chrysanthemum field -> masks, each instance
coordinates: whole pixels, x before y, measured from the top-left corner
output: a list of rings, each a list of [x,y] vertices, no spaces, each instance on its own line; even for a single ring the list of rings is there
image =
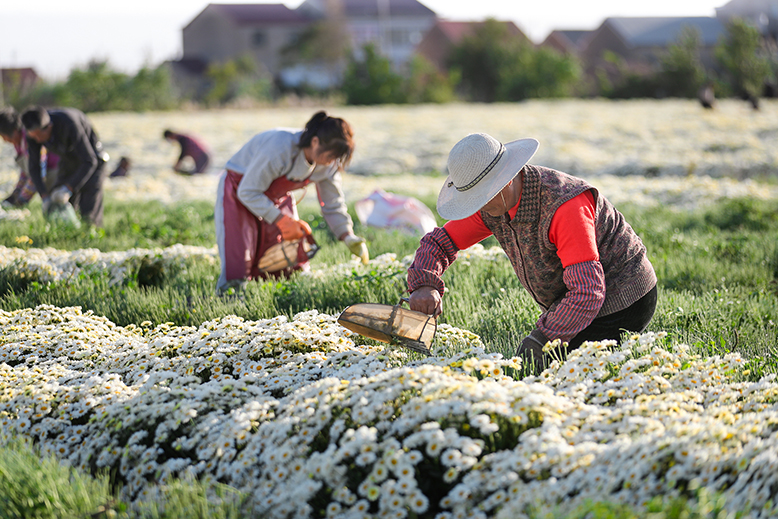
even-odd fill
[[[337,324],[338,311],[356,302],[397,303],[418,237],[356,225],[368,241],[373,259],[364,267],[330,236],[308,194],[299,208],[323,246],[309,273],[286,280],[251,284],[244,293],[221,299],[212,294],[219,266],[212,225],[216,172],[197,178],[178,177],[166,169],[177,156],[161,138],[162,128],[187,128],[210,140],[221,163],[252,134],[268,127],[303,124],[312,109],[278,107],[262,111],[91,115],[111,154],[133,156],[131,176],[108,182],[105,230],[56,229],[42,220],[39,202],[0,218],[0,448],[27,438],[40,456],[111,481],[115,497],[131,511],[164,499],[166,488],[182,480],[235,488],[244,518],[452,518],[579,517],[596,517],[594,503],[623,506],[642,518],[675,502],[687,503],[701,517],[778,517],[778,230],[775,149],[768,141],[778,130],[778,105],[767,102],[757,114],[734,102],[711,114],[686,101],[648,102],[564,101],[493,106],[332,108],[354,124],[360,148],[345,183],[349,205],[377,188],[413,195],[433,206],[448,148],[469,131],[488,131],[503,140],[538,135],[543,151],[536,162],[585,176],[621,209],[644,240],[659,278],[660,302],[652,324],[644,334],[626,334],[623,342],[589,343],[565,356],[551,343],[557,361],[541,374],[528,370],[512,352],[540,313],[519,285],[504,254],[489,241],[464,252],[446,275],[448,291],[431,358],[360,337]],[[0,184],[9,189],[15,179],[7,148],[0,155]]]

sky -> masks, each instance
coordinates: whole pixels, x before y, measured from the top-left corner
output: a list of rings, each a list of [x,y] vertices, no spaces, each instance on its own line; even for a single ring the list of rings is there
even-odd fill
[[[210,2],[203,0],[0,0],[0,68],[32,66],[46,80],[63,80],[73,67],[82,67],[92,59],[107,59],[114,69],[133,74],[144,65],[155,66],[166,60],[180,58],[182,54],[181,30]],[[715,16],[715,8],[727,4],[726,0],[430,0],[419,0],[441,18],[451,20],[482,20],[488,17],[514,22],[533,42],[540,43],[553,29],[596,29],[605,18],[616,16]],[[217,0],[213,3],[282,3],[295,9],[304,0]]]

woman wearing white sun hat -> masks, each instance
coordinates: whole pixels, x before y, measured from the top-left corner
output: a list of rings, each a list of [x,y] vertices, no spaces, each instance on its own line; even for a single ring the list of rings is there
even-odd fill
[[[517,354],[534,361],[537,367],[545,366],[548,358],[541,350],[548,341],[559,339],[573,349],[588,340],[619,339],[624,331],[641,332],[647,327],[656,307],[656,276],[641,240],[613,205],[586,181],[548,168],[527,164],[538,148],[538,140],[523,139],[503,144],[486,133],[469,134],[453,147],[448,158],[449,175],[440,192],[437,204],[438,214],[451,221],[424,236],[408,271],[411,309],[438,316],[442,311],[443,273],[456,258],[458,253],[493,234],[507,254],[521,283],[543,310],[534,330],[518,345]]]

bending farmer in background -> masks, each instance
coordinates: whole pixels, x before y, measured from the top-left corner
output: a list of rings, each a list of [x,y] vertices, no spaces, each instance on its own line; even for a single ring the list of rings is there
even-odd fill
[[[283,240],[298,240],[311,233],[310,225],[299,219],[291,191],[302,188],[312,182],[316,187],[322,214],[333,233],[346,244],[350,251],[367,263],[368,253],[364,239],[354,235],[352,220],[348,213],[342,189],[341,171],[348,164],[354,149],[353,133],[348,123],[342,119],[328,116],[324,111],[315,114],[302,130],[277,128],[256,135],[229,159],[220,179],[215,210],[216,231],[221,263],[221,272],[216,291],[222,293],[231,287],[241,288],[246,280],[269,277],[267,273],[260,271],[258,267],[259,261],[268,249]],[[308,267],[307,258],[302,258],[294,268],[274,275],[288,274]]]
[[[191,136],[171,131],[166,129],[163,134],[164,138],[170,142],[178,142],[181,148],[181,152],[173,168],[175,172],[185,175],[189,175],[203,173],[207,168],[210,162],[211,157],[205,145],[197,139]],[[192,158],[195,164],[193,170],[187,170],[183,169],[183,162],[186,157]]]
[[[20,170],[19,180],[11,194],[2,202],[2,206],[20,208],[26,206],[36,193],[35,185],[29,175],[27,140],[26,132],[21,121],[21,117],[15,109],[10,107],[0,110],[0,136],[4,141],[13,145],[16,153],[15,161]],[[56,178],[59,158],[55,153],[46,153],[45,147],[41,152],[41,172],[47,189],[51,189]]]
[[[438,316],[442,311],[443,273],[457,257],[458,252],[494,235],[506,253],[521,283],[542,309],[534,330],[518,345],[517,354],[540,369],[547,365],[550,356],[542,351],[547,342],[559,339],[574,350],[585,341],[620,340],[623,331],[642,332],[654,314],[657,299],[656,276],[641,240],[612,204],[586,181],[548,168],[526,164],[538,148],[538,142],[531,138],[503,144],[487,134],[470,134],[455,145],[447,158],[449,175],[439,194],[437,208],[440,215],[451,221],[423,236],[408,274],[411,309]]]
[[[71,204],[85,222],[100,227],[103,219],[103,187],[105,176],[104,165],[108,158],[103,149],[98,137],[84,113],[74,108],[63,108],[48,111],[40,107],[33,107],[22,114],[22,122],[27,131],[27,141],[29,153],[29,174],[42,198],[44,206],[44,213],[48,212],[50,204]],[[50,190],[46,185],[42,175],[41,158],[41,150],[43,146],[60,157],[59,170],[56,180]]]

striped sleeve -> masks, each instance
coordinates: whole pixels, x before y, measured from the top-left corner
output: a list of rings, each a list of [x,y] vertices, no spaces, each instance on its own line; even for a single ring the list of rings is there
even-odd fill
[[[439,293],[443,294],[445,286],[441,276],[456,258],[459,250],[443,228],[437,227],[420,239],[420,245],[415,254],[414,260],[408,270],[407,282],[409,291],[412,292],[422,286],[431,286],[437,289]]]
[[[588,261],[571,265],[564,269],[563,279],[568,291],[558,304],[542,314],[537,323],[537,327],[547,337],[551,340],[559,338],[564,342],[569,341],[592,322],[599,312],[605,300],[606,292],[604,271],[602,265],[599,261]]]

